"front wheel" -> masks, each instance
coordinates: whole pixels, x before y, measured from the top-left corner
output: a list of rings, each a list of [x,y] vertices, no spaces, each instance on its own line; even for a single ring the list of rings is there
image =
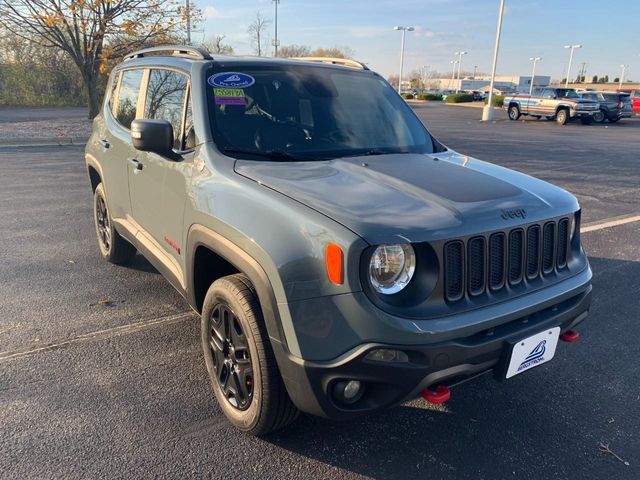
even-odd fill
[[[224,414],[231,423],[242,431],[259,436],[281,428],[294,421],[299,413],[289,397],[279,372],[257,299],[251,283],[245,275],[235,274],[217,280],[210,286],[204,301],[201,320],[201,337],[206,366],[215,395]]]
[[[605,121],[606,117],[605,113],[601,110],[597,111],[599,112],[594,113],[593,117],[593,121],[596,123],[602,123]]]
[[[556,122],[560,125],[565,125],[568,121],[569,118],[568,113],[566,109],[562,109],[557,112],[556,117]]]
[[[518,106],[516,105],[510,105],[508,109],[508,113],[509,119],[514,121],[519,119],[517,118],[519,118],[521,114]]]
[[[108,262],[119,265],[126,265],[132,260],[136,253],[136,248],[119,235],[114,226],[109,210],[104,188],[102,182],[96,188],[94,194],[94,219],[100,252],[102,257]]]

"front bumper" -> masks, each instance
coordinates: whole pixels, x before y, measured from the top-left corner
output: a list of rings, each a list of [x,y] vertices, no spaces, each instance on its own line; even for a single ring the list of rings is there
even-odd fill
[[[594,114],[598,112],[598,109],[594,110],[571,110],[569,115],[573,118],[584,118],[593,117]]]
[[[316,415],[336,419],[342,419],[381,408],[391,406],[416,397],[426,388],[439,384],[453,385],[494,369],[496,375],[503,370],[502,363],[510,350],[512,343],[546,329],[560,326],[562,332],[571,329],[586,318],[590,305],[592,288],[589,283],[580,291],[536,311],[485,329],[466,337],[450,339],[427,345],[405,345],[374,343],[367,343],[354,348],[332,361],[321,362],[306,361],[292,356],[286,363],[280,362],[281,371],[290,396],[300,410]],[[355,404],[345,405],[334,399],[332,391],[336,381],[353,379],[363,382],[366,388],[363,395]],[[374,362],[365,358],[368,353],[377,348],[396,349],[405,353],[410,361],[403,363]]]

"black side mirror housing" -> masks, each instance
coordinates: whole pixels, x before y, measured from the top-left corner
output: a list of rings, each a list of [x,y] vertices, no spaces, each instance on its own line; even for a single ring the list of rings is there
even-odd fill
[[[141,151],[153,152],[159,154],[166,155],[172,152],[174,144],[174,136],[171,124],[165,120],[137,119],[132,121],[131,126],[131,137],[134,148]]]

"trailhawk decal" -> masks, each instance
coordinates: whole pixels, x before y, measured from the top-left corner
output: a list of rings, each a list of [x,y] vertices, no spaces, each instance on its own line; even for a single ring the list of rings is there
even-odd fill
[[[241,89],[249,87],[255,83],[255,79],[250,75],[238,72],[221,72],[209,77],[207,81],[212,87],[231,88],[237,88]]]

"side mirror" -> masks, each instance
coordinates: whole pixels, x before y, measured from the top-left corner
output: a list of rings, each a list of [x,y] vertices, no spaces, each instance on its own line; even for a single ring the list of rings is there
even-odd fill
[[[131,136],[134,148],[141,151],[152,152],[165,155],[172,152],[174,144],[174,138],[172,126],[168,121],[163,120],[137,119],[132,121],[131,126]]]

